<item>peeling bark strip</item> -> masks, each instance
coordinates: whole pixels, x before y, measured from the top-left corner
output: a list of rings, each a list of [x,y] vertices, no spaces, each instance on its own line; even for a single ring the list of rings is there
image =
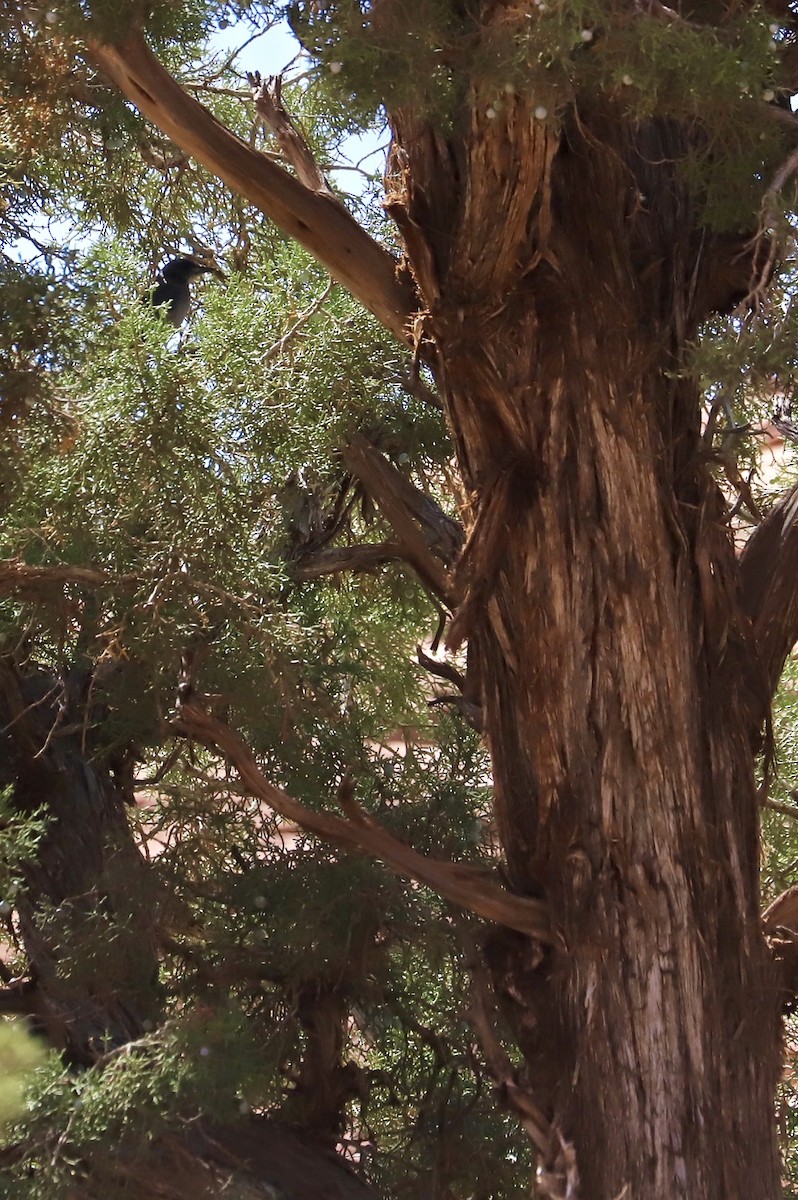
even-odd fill
[[[117,46],[88,41],[89,56],[123,93],[160,130],[237,193],[250,201],[309,252],[399,339],[406,340],[408,319],[416,307],[412,289],[397,278],[398,264],[386,250],[371,238],[336,199],[311,189],[276,164],[271,162],[225,127],[200,103],[188,95],[155,58],[140,35],[132,32]]]

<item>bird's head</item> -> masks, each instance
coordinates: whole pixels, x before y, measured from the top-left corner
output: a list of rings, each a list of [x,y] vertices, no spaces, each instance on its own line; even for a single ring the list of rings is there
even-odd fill
[[[223,279],[225,275],[218,266],[204,259],[191,256],[180,256],[169,260],[160,272],[162,279],[171,282],[189,282],[205,273],[212,273]]]

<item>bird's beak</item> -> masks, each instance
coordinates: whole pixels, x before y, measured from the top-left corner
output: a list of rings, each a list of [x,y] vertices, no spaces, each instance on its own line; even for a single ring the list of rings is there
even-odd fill
[[[211,273],[222,279],[226,278],[225,274],[221,268],[214,264],[197,262],[197,266],[198,270],[203,273]]]
[[[185,256],[192,265],[191,277],[196,278],[202,274],[211,273],[222,279],[227,278],[222,270],[216,263],[205,261],[201,259],[190,256]]]

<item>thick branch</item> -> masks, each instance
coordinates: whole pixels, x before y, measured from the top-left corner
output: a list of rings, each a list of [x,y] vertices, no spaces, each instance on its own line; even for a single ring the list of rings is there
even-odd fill
[[[510,893],[495,883],[476,867],[427,858],[396,838],[366,815],[343,789],[340,799],[348,818],[311,810],[269,782],[260,771],[248,747],[231,728],[207,713],[197,703],[189,702],[181,705],[174,727],[177,733],[218,749],[236,770],[246,788],[276,812],[315,835],[344,848],[379,859],[399,875],[429,887],[454,905],[488,920],[511,928],[547,943],[553,939],[546,906],[542,902]]]
[[[798,486],[783,496],[761,523],[752,532],[740,558],[741,604],[752,623],[762,671],[762,710],[758,720],[763,720],[780,678],[786,658],[798,638]]]
[[[89,39],[87,48],[93,60],[140,111],[184,152],[188,153],[240,195],[260,209],[284,231],[302,245],[378,319],[401,340],[407,340],[408,317],[416,308],[413,290],[397,278],[397,263],[387,250],[374,241],[338,201],[310,189],[235,135],[192,97],[187,94],[151,52],[140,34],[133,32],[116,46]]]

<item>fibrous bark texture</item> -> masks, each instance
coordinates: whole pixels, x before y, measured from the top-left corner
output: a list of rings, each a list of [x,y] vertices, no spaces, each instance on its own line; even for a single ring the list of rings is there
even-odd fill
[[[535,118],[532,102],[510,95],[500,112],[475,91],[468,116],[445,139],[407,113],[395,113],[390,199],[427,312],[420,326],[446,407],[470,501],[469,538],[459,568],[460,603],[452,639],[470,638],[495,774],[497,821],[514,887],[548,900],[559,939],[540,964],[523,936],[494,937],[487,951],[524,1055],[532,1094],[553,1124],[540,1193],[607,1200],[613,1197],[774,1197],[780,1194],[772,1112],[779,1046],[776,989],[758,918],[757,802],[753,776],[753,641],[738,608],[736,565],[724,521],[724,507],[700,454],[698,390],[677,375],[683,347],[706,312],[711,239],[700,227],[677,168],[687,149],[677,127],[658,121],[631,128],[608,111],[573,111],[560,129]]]

